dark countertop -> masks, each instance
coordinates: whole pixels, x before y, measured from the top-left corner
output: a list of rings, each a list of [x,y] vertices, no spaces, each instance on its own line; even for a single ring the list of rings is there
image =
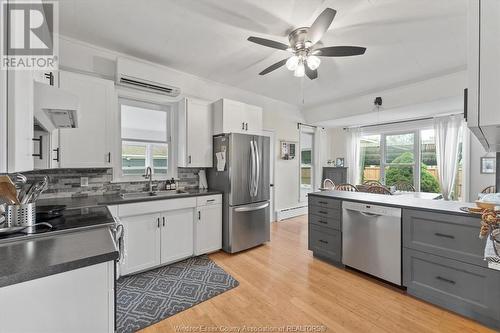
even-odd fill
[[[75,232],[61,233],[51,236],[17,242],[11,242],[0,245],[0,287],[6,286],[92,265],[114,260],[118,258],[118,253],[109,228],[105,227],[101,227],[93,229]]]
[[[475,207],[475,203],[468,203],[455,201],[435,200],[429,199],[426,193],[410,192],[404,194],[388,195],[359,192],[337,191],[327,191],[323,192],[319,192],[311,193],[308,195],[328,197],[347,201],[360,202],[365,202],[382,205],[396,207],[447,213],[456,215],[476,217],[481,218],[477,214],[467,213],[460,210],[460,207]]]
[[[184,190],[187,192],[165,196],[157,196],[137,198],[122,198],[118,195],[100,195],[84,197],[77,197],[42,199],[37,201],[37,205],[65,205],[69,208],[79,208],[109,205],[115,205],[150,201],[157,200],[164,200],[193,197],[211,195],[222,194],[221,191],[206,189],[208,190],[194,189],[190,190]]]

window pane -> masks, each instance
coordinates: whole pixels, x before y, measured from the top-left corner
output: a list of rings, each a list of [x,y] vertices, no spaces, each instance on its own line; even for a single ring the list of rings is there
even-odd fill
[[[420,132],[421,140],[421,179],[420,190],[423,192],[439,193],[440,192],[438,180],[438,174],[436,154],[435,134],[433,128],[428,130],[423,130]]]
[[[158,174],[165,174],[167,173],[168,165],[168,145],[164,144],[166,145],[152,145],[152,149],[153,169],[153,173]]]
[[[386,163],[405,164],[414,164],[414,133],[406,133],[408,134],[386,135]]]
[[[121,106],[121,126],[122,138],[144,141],[161,141],[166,142],[168,137],[167,132],[167,112],[136,107],[123,104]]]
[[[405,183],[409,184],[414,185],[414,177],[413,166],[402,166],[392,165],[385,168],[385,179],[386,177],[385,186],[392,186],[397,184],[395,183]]]
[[[380,139],[380,135],[371,135],[369,136],[363,136],[360,141],[360,153],[361,173],[362,171],[361,180],[362,182],[370,180],[375,180],[380,181],[380,164],[381,160]]]
[[[122,169],[123,175],[143,175],[146,165],[146,150],[147,152],[146,144],[134,143],[123,141],[122,144]]]

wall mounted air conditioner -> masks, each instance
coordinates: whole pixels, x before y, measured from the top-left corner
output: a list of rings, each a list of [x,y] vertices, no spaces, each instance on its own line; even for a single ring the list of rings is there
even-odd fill
[[[155,66],[124,58],[118,58],[117,60],[116,83],[119,85],[142,90],[154,93],[166,95],[172,97],[177,97],[181,92],[180,88],[169,85],[165,83],[166,75],[162,70]]]

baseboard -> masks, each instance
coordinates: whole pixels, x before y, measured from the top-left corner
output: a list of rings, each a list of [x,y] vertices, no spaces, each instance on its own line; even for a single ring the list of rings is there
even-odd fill
[[[300,204],[300,205],[293,207],[282,209],[277,211],[276,214],[276,221],[279,221],[291,218],[298,216],[307,214],[308,213],[308,209],[307,204]]]

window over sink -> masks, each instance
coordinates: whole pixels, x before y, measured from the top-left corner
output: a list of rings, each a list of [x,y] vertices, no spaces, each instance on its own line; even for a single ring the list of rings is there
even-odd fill
[[[169,106],[124,99],[120,99],[121,149],[121,178],[128,179],[140,179],[144,174],[145,168],[150,167],[156,179],[166,179],[172,174],[171,151],[171,141],[170,120],[171,112]]]

